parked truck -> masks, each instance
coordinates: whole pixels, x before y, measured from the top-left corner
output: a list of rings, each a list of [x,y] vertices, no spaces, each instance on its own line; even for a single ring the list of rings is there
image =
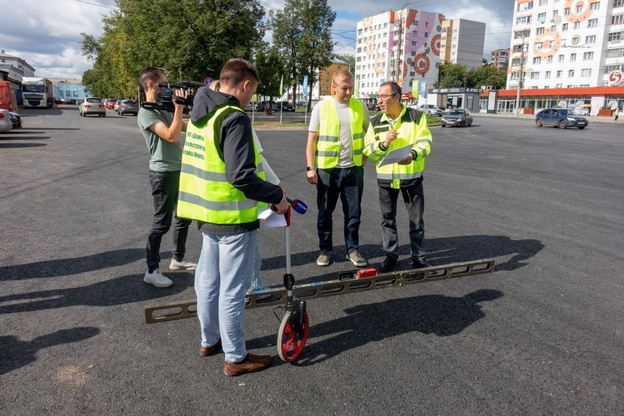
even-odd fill
[[[36,77],[23,77],[22,80],[23,103],[24,107],[41,107],[48,108],[52,107],[54,103],[53,88],[52,82],[46,78]]]

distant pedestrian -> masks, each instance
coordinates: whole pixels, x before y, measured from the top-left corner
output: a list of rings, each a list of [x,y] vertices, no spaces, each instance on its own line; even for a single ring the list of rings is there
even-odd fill
[[[619,120],[618,119],[619,113],[620,113],[620,109],[618,106],[615,110],[615,121]]]

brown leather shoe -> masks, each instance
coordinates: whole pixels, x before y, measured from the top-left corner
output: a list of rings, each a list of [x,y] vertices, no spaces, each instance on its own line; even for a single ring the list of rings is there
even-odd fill
[[[216,352],[221,346],[221,340],[219,339],[216,344],[212,345],[214,346],[206,347],[200,346],[199,353],[200,355],[205,357],[210,356],[216,353]]]
[[[271,355],[258,355],[248,354],[244,361],[239,363],[225,362],[223,369],[224,374],[228,376],[236,376],[247,373],[262,371],[271,365],[273,358]]]

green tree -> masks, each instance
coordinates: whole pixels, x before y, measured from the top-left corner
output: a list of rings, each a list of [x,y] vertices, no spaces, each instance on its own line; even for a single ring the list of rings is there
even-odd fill
[[[437,88],[449,88],[464,87],[466,84],[467,71],[465,65],[458,64],[452,63],[445,63],[440,66],[439,71],[439,82],[435,84]]]
[[[138,85],[137,81],[140,70],[147,66],[158,66],[167,68],[170,72],[169,80],[173,82],[188,79],[200,81],[207,76],[218,76],[220,69],[227,60],[234,57],[251,59],[253,50],[261,44],[264,31],[262,20],[265,11],[258,0],[137,0],[115,0],[119,8],[103,19],[104,25],[103,35],[97,39],[88,34],[83,34],[83,54],[94,61],[93,72],[88,77],[94,85],[89,85],[95,94],[106,96],[136,96]]]
[[[491,65],[486,65],[480,67],[471,69],[468,73],[467,80],[468,87],[475,88],[479,88],[482,86],[491,86],[495,89],[501,89],[505,87],[506,81],[506,71]]]
[[[331,40],[331,29],[336,15],[328,4],[326,0],[287,0],[282,11],[272,11],[270,15],[270,24],[273,30],[273,42],[284,59],[286,68],[293,87],[293,105],[295,105],[297,84],[302,82],[303,75],[308,75],[308,91],[317,80],[317,72],[331,63],[333,44]],[[310,101],[311,93],[308,98]]]
[[[271,102],[273,101],[273,97],[278,96],[282,77],[285,73],[284,64],[275,47],[273,47],[267,52],[260,50],[256,57],[255,65],[260,77],[260,83],[258,86],[257,91],[258,95],[268,96]],[[270,105],[265,108],[266,112],[270,114],[272,110]]]

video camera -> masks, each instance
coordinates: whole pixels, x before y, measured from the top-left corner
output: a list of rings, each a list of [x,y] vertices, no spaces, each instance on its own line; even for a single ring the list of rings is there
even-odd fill
[[[171,112],[175,111],[174,103],[183,104],[189,108],[193,106],[193,102],[197,89],[207,86],[205,84],[198,82],[185,80],[180,83],[182,84],[174,84],[167,82],[159,82],[158,86],[162,89],[157,98],[157,104],[160,109]],[[188,95],[186,99],[176,96],[174,90],[177,89],[182,89],[188,91]]]

